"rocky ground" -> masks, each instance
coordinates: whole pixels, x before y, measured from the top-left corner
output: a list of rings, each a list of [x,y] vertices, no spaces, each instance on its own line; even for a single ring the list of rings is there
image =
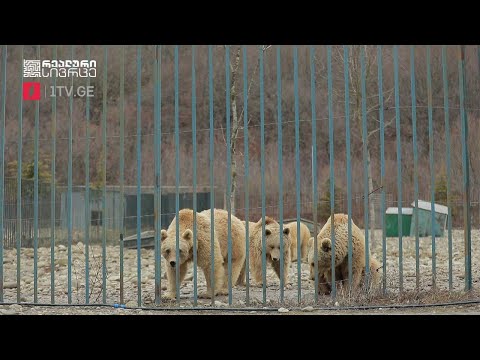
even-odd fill
[[[206,309],[173,311],[174,310],[159,311],[136,309],[115,309],[111,307],[83,307],[61,306],[57,307],[37,306],[30,306],[14,304],[12,305],[0,305],[0,315],[204,315],[209,314],[232,315],[340,315],[359,315],[424,315],[428,314],[435,315],[456,315],[460,314],[471,315],[480,315],[480,305],[476,304],[453,306],[444,306],[432,308],[424,308],[392,309],[384,308],[364,310],[327,310],[317,309],[313,307],[306,307],[302,309],[287,309],[281,308],[274,311],[263,311],[258,309],[246,311],[214,311]]]
[[[249,305],[257,310],[263,307],[292,309],[289,313],[332,313],[332,310],[320,311],[315,308],[329,306],[336,307],[335,313],[347,313],[354,310],[339,310],[342,306],[375,304],[382,305],[421,303],[435,303],[479,298],[475,293],[464,295],[464,247],[463,231],[454,229],[452,247],[452,291],[448,291],[449,255],[447,237],[436,239],[436,268],[437,288],[432,290],[432,249],[431,238],[420,238],[419,257],[420,273],[418,291],[416,287],[416,276],[415,238],[403,237],[403,294],[398,296],[399,282],[399,246],[397,238],[387,238],[386,274],[387,294],[371,294],[351,297],[340,294],[334,302],[329,296],[320,296],[316,305],[314,295],[314,283],[308,279],[309,269],[307,264],[301,264],[300,301],[297,279],[297,263],[293,264],[291,275],[293,286],[284,290],[284,303],[280,303],[279,280],[270,268],[267,272],[267,282],[265,303],[263,303],[263,288],[249,287]],[[100,246],[89,246],[89,294],[85,295],[85,246],[79,242],[72,246],[72,304],[84,304],[87,296],[91,304],[102,303],[102,250]],[[4,270],[4,302],[17,302],[17,291],[20,290],[20,302],[30,303],[34,301],[33,248],[22,248],[20,260],[20,289],[17,289],[17,261],[15,249],[5,249],[3,262]],[[15,304],[0,306],[0,314],[21,313],[25,314],[44,313],[126,314],[130,313],[155,314],[169,313],[164,311],[114,309],[107,307],[40,307]],[[118,246],[108,246],[106,260],[106,304],[120,303],[120,259]],[[153,249],[141,249],[141,291],[142,307],[154,307],[155,262]],[[130,307],[138,307],[137,260],[137,249],[124,249],[124,303]],[[68,251],[66,246],[60,245],[55,248],[54,274],[55,278],[55,303],[67,304]],[[38,251],[38,303],[51,303],[51,273],[50,248],[40,247]],[[181,288],[181,298],[178,304],[162,301],[161,307],[183,307],[182,313],[191,313],[186,309],[193,306],[193,285],[191,269]],[[369,313],[396,312],[476,312],[480,311],[479,305],[393,310],[368,310]],[[480,230],[472,230],[472,277],[475,290],[480,278]],[[236,308],[246,308],[246,287],[233,287],[232,292],[232,306]],[[382,263],[382,243],[377,241],[370,252]],[[206,290],[204,274],[198,269],[198,293]],[[228,296],[217,296],[214,306],[222,308],[228,306]],[[199,299],[197,304],[208,312],[212,305],[211,300]],[[163,291],[167,282],[163,278],[161,282]],[[381,232],[377,232],[377,240],[381,238]],[[162,260],[162,271],[166,267]],[[204,312],[195,309],[194,313]]]

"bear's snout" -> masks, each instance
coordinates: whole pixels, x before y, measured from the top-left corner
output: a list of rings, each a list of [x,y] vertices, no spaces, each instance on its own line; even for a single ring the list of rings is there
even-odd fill
[[[277,248],[273,248],[270,253],[270,257],[273,263],[279,261],[280,257],[280,252]]]
[[[170,263],[171,267],[175,267],[176,266],[176,262],[174,261],[170,261]]]

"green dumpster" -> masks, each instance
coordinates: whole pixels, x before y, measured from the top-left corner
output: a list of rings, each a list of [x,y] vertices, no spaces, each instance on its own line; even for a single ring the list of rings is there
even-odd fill
[[[399,237],[398,214],[399,212],[397,207],[391,207],[386,210],[386,237]],[[413,208],[402,208],[402,236],[410,236],[411,222],[412,220]]]
[[[414,212],[418,210],[419,233],[419,237],[427,237],[432,235],[431,214],[431,202],[420,200],[418,200],[418,209],[414,207]],[[448,214],[448,207],[434,203],[434,227],[435,237],[443,237],[445,231]],[[416,225],[415,218],[415,212],[411,224],[411,232],[412,236],[415,236],[415,229]],[[416,205],[413,201],[412,206]]]

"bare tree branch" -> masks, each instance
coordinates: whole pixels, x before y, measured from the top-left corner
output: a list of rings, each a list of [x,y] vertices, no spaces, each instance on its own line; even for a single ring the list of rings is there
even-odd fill
[[[377,128],[373,130],[369,133],[367,135],[367,139],[374,134],[380,130],[379,126],[378,128]],[[389,121],[385,123],[385,127],[387,127],[391,125],[395,119],[395,117],[391,117],[393,118]]]
[[[252,75],[250,82],[248,86],[247,93],[247,99],[248,99],[250,92],[252,86],[254,82],[255,76],[259,68],[260,63],[260,59],[257,63],[257,64]],[[244,99],[244,104],[241,112],[239,118],[242,118],[244,113],[245,107],[245,101]],[[247,125],[250,123],[251,119],[252,118],[250,118],[247,123]]]

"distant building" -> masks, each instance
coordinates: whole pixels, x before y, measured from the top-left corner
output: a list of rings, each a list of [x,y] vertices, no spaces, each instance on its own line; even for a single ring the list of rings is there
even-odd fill
[[[125,226],[127,236],[136,231],[137,223],[137,186],[124,186],[124,196],[125,212],[121,215],[121,195],[119,186],[107,186],[105,200],[105,215],[103,211],[103,191],[90,189],[90,197],[89,222],[91,226],[102,228],[104,224],[107,230],[120,230],[122,216]],[[154,229],[155,222],[154,213],[154,186],[143,186],[141,190],[141,225],[142,231]],[[72,190],[72,229],[83,230],[85,226],[85,211],[86,207],[85,194],[85,186],[75,186]],[[166,229],[175,216],[176,205],[175,201],[176,195],[174,186],[166,186],[161,188],[161,227]],[[210,208],[210,187],[197,187],[197,210],[201,211]],[[193,194],[192,187],[180,186],[179,191],[179,208],[193,208]],[[63,187],[56,190],[61,193],[60,224],[62,228],[67,228],[67,189]]]

